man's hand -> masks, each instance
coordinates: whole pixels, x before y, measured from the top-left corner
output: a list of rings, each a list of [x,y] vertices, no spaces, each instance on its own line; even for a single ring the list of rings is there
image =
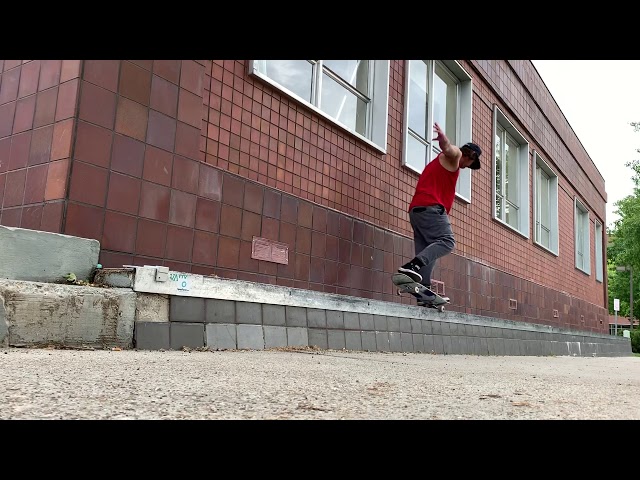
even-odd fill
[[[443,141],[448,143],[448,140],[445,134],[437,122],[434,122],[434,128],[433,128],[437,135],[433,140],[436,140],[441,143]]]
[[[454,145],[452,145],[446,135],[437,122],[434,122],[434,130],[437,136],[432,140],[437,140],[443,155],[441,155],[440,161],[444,168],[450,171],[456,171],[459,167],[459,160],[462,155],[462,153],[458,147]]]

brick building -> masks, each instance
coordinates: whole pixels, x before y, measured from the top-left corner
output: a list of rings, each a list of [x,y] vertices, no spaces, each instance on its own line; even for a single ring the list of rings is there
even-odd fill
[[[433,276],[438,288],[453,299],[449,310],[608,334],[605,219],[605,182],[529,60],[407,61],[143,60],[0,60],[0,221],[2,225],[50,231],[100,240],[102,265],[165,265],[174,270],[410,304],[414,301],[396,295],[389,276],[414,253],[407,210],[419,173],[437,151],[437,142],[431,145],[433,120],[438,121],[456,145],[472,140],[483,148],[482,169],[462,172],[450,217],[457,243],[454,253],[439,260]]]

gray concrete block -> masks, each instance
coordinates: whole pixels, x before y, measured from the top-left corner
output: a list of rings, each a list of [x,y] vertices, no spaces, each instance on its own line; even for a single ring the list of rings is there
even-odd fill
[[[375,331],[386,332],[388,331],[388,327],[387,316],[383,315],[374,315],[374,321]]]
[[[264,343],[263,328],[261,325],[245,324],[238,324],[236,329],[237,335],[237,341],[238,349],[260,350],[264,350]]]
[[[262,319],[263,325],[276,326],[286,326],[286,321],[285,306],[281,305],[269,304],[262,304]]]
[[[434,323],[440,323],[427,320],[423,320],[422,323],[422,333],[425,334],[434,334],[433,327]]]
[[[373,352],[377,351],[376,340],[376,335],[374,331],[361,331],[362,349],[364,351],[368,351]]]
[[[401,317],[400,319],[399,317],[399,331],[402,332],[407,333],[411,333],[412,331],[412,323],[410,318]]]
[[[411,332],[415,334],[421,334],[424,332],[422,331],[423,321],[420,319],[412,318],[410,319],[411,327]]]
[[[225,324],[209,323],[205,325],[206,346],[213,350],[233,350],[237,349],[237,339],[236,324]]]
[[[361,331],[347,330],[345,333],[345,349],[355,351],[360,351],[363,349],[362,346]]]
[[[169,314],[170,310],[169,305],[170,301],[168,295],[142,293],[141,291],[136,294],[135,311],[135,318],[137,322],[157,322],[162,323],[169,322]]]
[[[287,326],[292,327],[307,327],[307,309],[303,307],[289,306],[287,305],[285,308],[285,321]]]
[[[494,343],[495,349],[495,355],[501,356],[505,356],[506,354],[506,350],[505,343],[504,339],[500,338],[496,338]]]
[[[430,334],[426,334],[424,335],[423,336],[423,351],[426,353],[436,353],[435,349],[434,340],[434,335]]]
[[[309,328],[323,328],[323,329],[327,327],[326,316],[326,311],[321,309],[316,309],[309,308],[307,311],[307,322]]]
[[[442,322],[436,321],[432,321],[431,323],[432,329],[431,333],[434,335],[442,335]],[[424,328],[424,324],[423,327],[423,333],[429,333]]]
[[[480,347],[479,354],[482,355],[489,355],[488,339],[485,337],[481,337],[480,340]]]
[[[389,332],[395,332],[399,333],[400,331],[400,322],[398,317],[387,316],[387,328]]]
[[[486,339],[487,341],[488,355],[495,355],[496,349],[496,339],[492,337],[490,337]]]
[[[400,332],[396,331],[392,331],[394,332],[388,332],[389,346],[389,351],[394,352],[401,352],[402,350],[401,340],[400,336]]]
[[[91,279],[99,258],[100,244],[98,240],[28,229],[0,226],[0,278],[7,279],[51,283],[63,280],[63,276],[69,273],[74,273],[77,279],[87,281]]]
[[[307,328],[299,327],[287,327],[287,342],[288,346],[297,347],[305,347],[309,346],[308,332]]]
[[[360,326],[361,330],[368,331],[374,331],[375,329],[374,316],[373,314],[363,313],[359,313],[360,322]]]
[[[344,326],[345,330],[360,330],[360,326],[359,315],[357,312],[344,312]]]
[[[424,342],[425,334],[415,333],[413,335],[412,333],[413,351],[415,352],[424,353],[425,351]]]
[[[448,335],[442,335],[443,345],[443,353],[446,354],[453,354],[454,352],[452,342],[452,337]]]
[[[454,336],[459,335],[463,335],[464,333],[464,331],[460,331],[459,325],[455,323],[451,323],[450,325],[449,323],[449,335]]]
[[[327,330],[327,343],[329,349],[340,350],[345,349],[346,347],[345,333],[344,330]]]
[[[286,327],[282,326],[275,326],[265,325],[263,327],[265,348],[278,348],[287,346],[287,332]]]
[[[136,321],[134,330],[135,348],[139,350],[166,350],[170,349],[170,340],[169,323],[164,323],[141,321]]]
[[[327,331],[326,329],[312,328],[308,328],[308,336],[309,346],[313,346],[322,349],[328,349]]]
[[[326,313],[327,328],[332,329],[339,329],[344,330],[344,316],[342,311],[327,310]]]
[[[235,301],[231,300],[209,299],[205,299],[205,321],[208,323],[236,324],[235,313]]]
[[[450,336],[451,334],[451,326],[449,323],[445,322],[440,322],[441,335],[446,336]]]
[[[263,305],[259,303],[237,301],[235,306],[236,316],[236,324],[243,324],[262,325],[262,309]]]
[[[413,352],[414,350],[413,337],[411,333],[404,332],[400,332],[401,346],[401,351],[406,352]]]
[[[441,335],[434,335],[432,336],[433,340],[433,353],[438,354],[443,354],[445,353],[444,348],[444,337]],[[425,343],[426,341],[426,336],[425,338]]]
[[[95,271],[93,282],[94,284],[120,288],[132,288],[134,279],[135,269],[133,268],[102,268]]]
[[[0,348],[4,348],[8,347],[8,325],[7,316],[5,310],[5,304],[4,299],[0,294]]]
[[[376,347],[377,351],[390,351],[389,336],[388,332],[383,332],[377,331],[375,332],[376,340]]]
[[[171,322],[185,322],[196,323],[205,321],[205,302],[204,298],[176,296],[172,295],[170,298],[170,310],[169,317]]]
[[[170,322],[170,348],[174,350],[179,350],[185,347],[193,349],[196,348],[201,348],[205,346],[204,323],[194,323]]]

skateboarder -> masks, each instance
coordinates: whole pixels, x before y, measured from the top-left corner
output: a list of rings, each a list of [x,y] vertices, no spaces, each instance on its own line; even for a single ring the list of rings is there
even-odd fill
[[[409,206],[409,216],[414,235],[415,258],[398,268],[399,272],[403,273],[430,289],[431,285],[431,275],[437,259],[451,252],[455,246],[455,241],[448,215],[453,204],[457,179],[461,168],[479,169],[481,150],[479,146],[470,142],[461,147],[453,146],[436,121],[434,129],[441,151],[431,162],[426,165],[418,180],[414,196]]]

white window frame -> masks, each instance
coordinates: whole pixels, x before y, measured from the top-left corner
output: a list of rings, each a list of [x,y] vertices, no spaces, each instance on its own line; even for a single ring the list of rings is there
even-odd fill
[[[389,99],[390,60],[370,60],[369,73],[369,82],[371,94],[369,98],[369,108],[367,120],[366,134],[362,135],[334,118],[319,107],[302,98],[270,78],[264,72],[264,66],[268,60],[249,60],[249,74],[259,78],[295,100],[302,103],[324,118],[370,145],[383,154],[387,154],[387,138]],[[310,60],[314,67],[313,80],[313,90],[317,92],[321,90],[322,75],[323,71],[322,60]],[[344,84],[345,88],[352,90],[349,85]]]
[[[493,219],[510,229],[528,239],[529,237],[530,214],[529,201],[529,177],[531,169],[529,167],[529,143],[525,138],[504,114],[497,105],[494,104],[492,136],[493,149],[492,164],[492,215]],[[495,146],[495,138],[498,130],[498,126],[502,127],[506,132],[518,145],[518,153],[516,161],[519,163],[518,194],[519,210],[521,213],[518,218],[518,223],[516,227],[509,224],[501,218],[497,217],[497,205],[496,198],[497,154]]]
[[[456,107],[456,129],[455,133],[456,145],[460,146],[472,140],[472,78],[464,68],[455,60],[421,60],[427,64],[428,80],[428,92],[434,92],[434,67],[438,64],[458,82],[458,103]],[[420,174],[424,168],[440,151],[438,143],[433,141],[433,96],[428,94],[427,119],[426,123],[428,138],[424,139],[414,136],[412,137],[426,145],[427,157],[418,169],[407,162],[408,151],[407,146],[411,133],[409,127],[409,112],[411,96],[411,62],[417,60],[405,60],[405,89],[404,104],[402,165]],[[456,186],[456,197],[467,203],[471,203],[471,169],[461,169]],[[452,137],[451,132],[444,132]]]
[[[590,249],[590,225],[589,212],[584,203],[574,196],[574,217],[575,261],[575,267],[580,270],[589,275],[591,274]],[[582,254],[582,261],[580,261],[580,251],[579,246],[581,246]],[[580,242],[580,233],[582,233],[582,242]],[[580,229],[580,224],[583,227]]]
[[[603,282],[603,266],[604,262],[603,253],[603,224],[596,219],[594,222],[595,234],[595,280],[601,283]]]
[[[533,187],[534,209],[533,219],[534,221],[534,243],[557,256],[559,255],[559,233],[558,210],[558,177],[547,163],[536,150],[533,151],[534,161],[532,162],[534,183]],[[539,220],[540,210],[540,206],[544,199],[539,198],[541,194],[538,175],[538,168],[546,174],[549,178],[548,198],[545,203],[549,206],[549,234],[550,238],[548,247],[541,243],[541,226]]]

